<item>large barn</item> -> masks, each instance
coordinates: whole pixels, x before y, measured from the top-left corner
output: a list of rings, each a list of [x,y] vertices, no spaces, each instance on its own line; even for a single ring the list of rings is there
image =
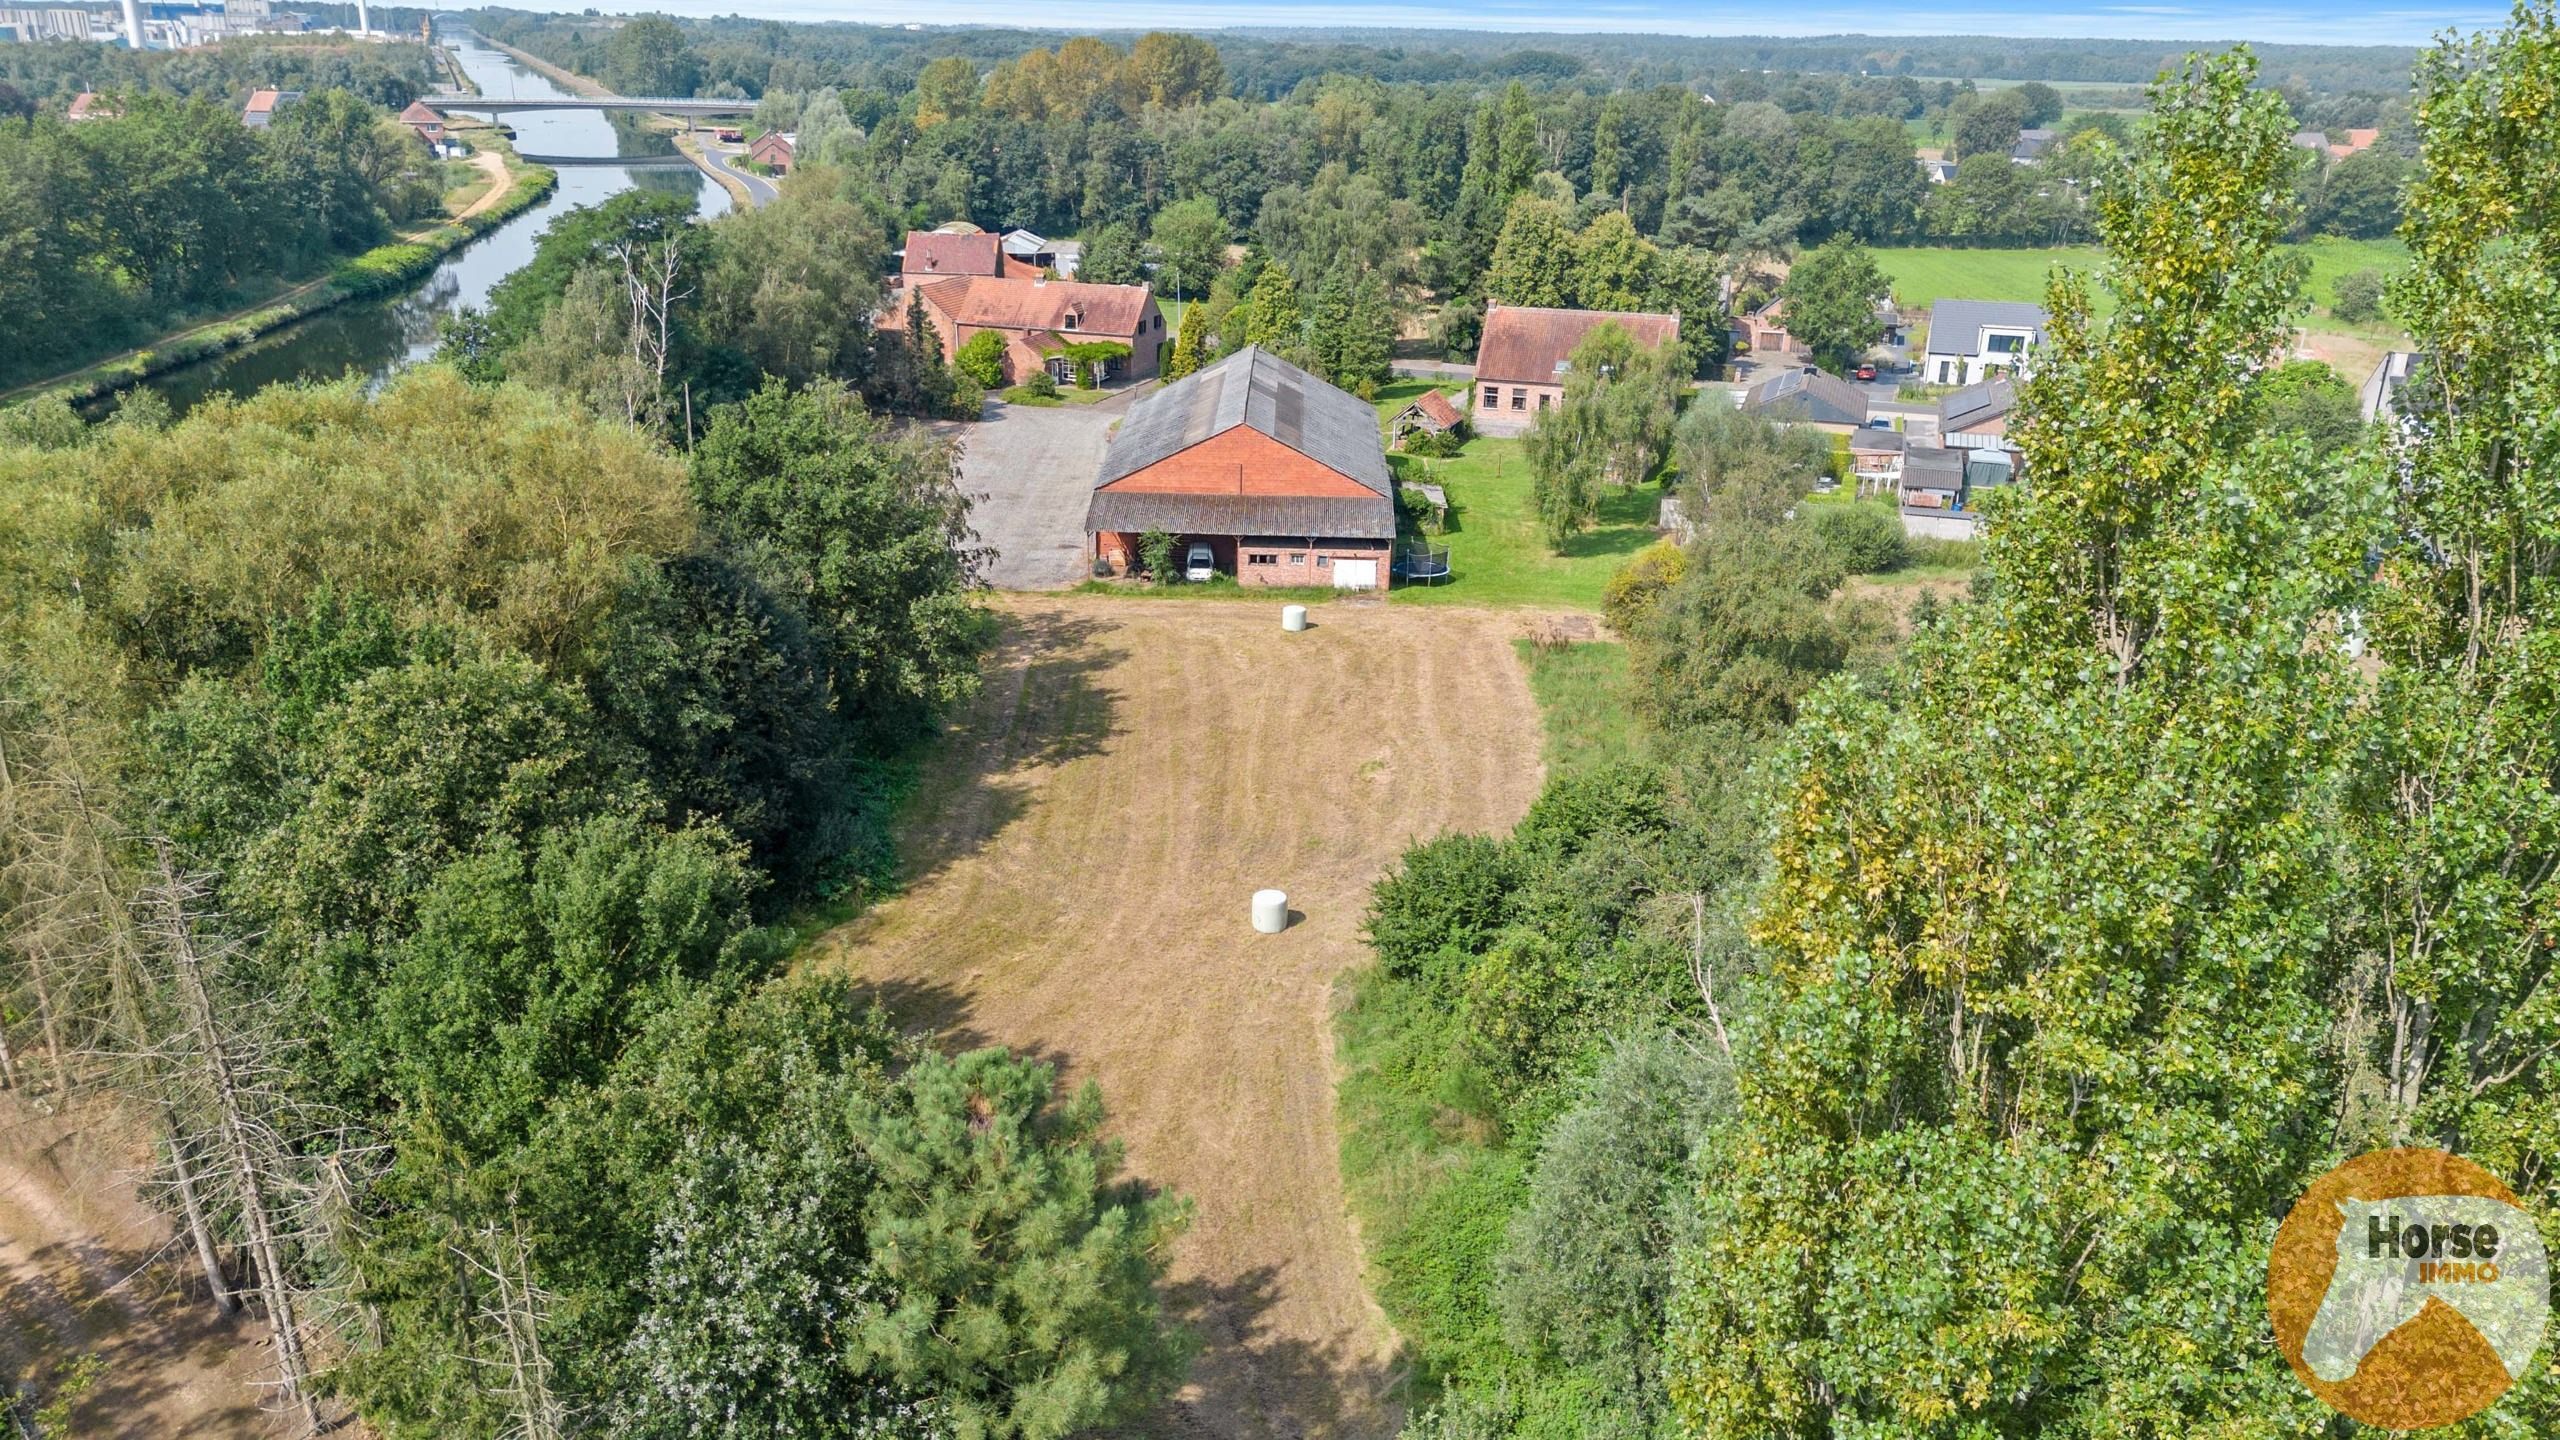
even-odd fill
[[[1153,530],[1176,537],[1176,564],[1185,568],[1197,548],[1208,566],[1247,585],[1382,588],[1388,585],[1396,523],[1392,477],[1384,454],[1377,411],[1368,404],[1257,347],[1249,347],[1133,405],[1105,453],[1089,507],[1087,526],[1095,557],[1120,574],[1137,565],[1140,537]]]

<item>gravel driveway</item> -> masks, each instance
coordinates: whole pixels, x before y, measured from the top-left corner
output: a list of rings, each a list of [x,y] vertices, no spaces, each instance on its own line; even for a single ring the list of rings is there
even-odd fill
[[[982,542],[996,552],[984,575],[994,588],[1010,590],[1060,589],[1078,582],[1086,573],[1084,520],[1109,429],[1134,396],[1117,396],[1098,405],[1071,404],[1047,408],[989,403],[989,418],[973,424],[936,427],[962,445],[961,487],[972,503],[970,522]]]

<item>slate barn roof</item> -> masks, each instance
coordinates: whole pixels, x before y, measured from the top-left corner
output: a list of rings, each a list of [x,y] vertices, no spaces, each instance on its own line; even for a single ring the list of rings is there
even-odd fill
[[[1256,346],[1251,346],[1157,392],[1132,407],[1105,454],[1096,486],[1108,485],[1242,423],[1386,498],[1392,496],[1392,476],[1384,456],[1375,408]]]
[[[1393,504],[1349,498],[1215,495],[1098,490],[1094,495],[1088,512],[1087,531],[1140,534],[1152,529],[1180,535],[1227,535],[1317,539],[1359,539],[1392,541],[1396,532]]]
[[[1677,340],[1680,322],[1676,315],[1642,312],[1607,312],[1494,304],[1487,308],[1476,363],[1476,379],[1480,382],[1558,384],[1563,380],[1563,367],[1574,349],[1601,323],[1617,323],[1639,342],[1652,347]]]

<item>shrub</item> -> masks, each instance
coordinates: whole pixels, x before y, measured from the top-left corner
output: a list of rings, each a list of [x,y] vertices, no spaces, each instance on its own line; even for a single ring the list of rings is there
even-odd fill
[[[1483,948],[1504,923],[1505,898],[1512,881],[1505,845],[1494,837],[1451,833],[1409,848],[1400,867],[1375,886],[1367,922],[1368,937],[1389,973],[1409,977],[1464,964],[1465,957]]]
[[[1059,395],[1059,388],[1054,378],[1045,367],[1033,372],[1019,388],[1036,399],[1056,399]]]
[[[1683,547],[1665,538],[1641,550],[1611,576],[1604,590],[1603,606],[1608,625],[1622,635],[1628,634],[1665,592],[1677,584],[1688,568],[1688,553]]]
[[[1408,434],[1403,445],[1404,453],[1422,458],[1447,458],[1459,455],[1466,440],[1459,427],[1454,427],[1446,431],[1434,432],[1416,429]]]
[[[2349,323],[2363,323],[2381,318],[2385,283],[2380,271],[2363,269],[2342,276],[2335,282],[2332,312],[2337,319]]]
[[[1819,539],[1833,553],[1843,571],[1854,574],[1882,573],[1901,568],[1908,560],[1906,540],[1900,520],[1888,507],[1869,503],[1808,505],[1805,519]]]
[[[984,389],[1000,388],[1004,382],[1004,345],[1002,337],[995,331],[979,331],[960,346],[954,362],[959,372]]]
[[[1149,530],[1141,536],[1138,546],[1138,554],[1141,566],[1156,584],[1176,583],[1180,577],[1174,562],[1175,536],[1160,530]]]

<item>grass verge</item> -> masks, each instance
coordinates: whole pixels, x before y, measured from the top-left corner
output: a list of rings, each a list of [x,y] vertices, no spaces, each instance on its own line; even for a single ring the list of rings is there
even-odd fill
[[[1646,736],[1631,707],[1629,658],[1624,644],[1611,641],[1544,643],[1525,638],[1513,642],[1528,671],[1531,690],[1544,718],[1543,758],[1551,777],[1576,774],[1607,765],[1646,758]]]
[[[1479,437],[1470,439],[1458,455],[1440,460],[1391,453],[1390,464],[1398,478],[1442,485],[1451,505],[1446,533],[1428,538],[1450,549],[1451,579],[1445,584],[1394,590],[1396,603],[1512,606],[1599,611],[1605,583],[1626,558],[1652,541],[1662,490],[1655,482],[1605,493],[1598,524],[1553,550],[1547,544],[1532,501],[1532,472],[1522,440]],[[1429,389],[1464,389],[1424,380],[1403,379],[1381,388],[1376,400],[1383,421]]]

